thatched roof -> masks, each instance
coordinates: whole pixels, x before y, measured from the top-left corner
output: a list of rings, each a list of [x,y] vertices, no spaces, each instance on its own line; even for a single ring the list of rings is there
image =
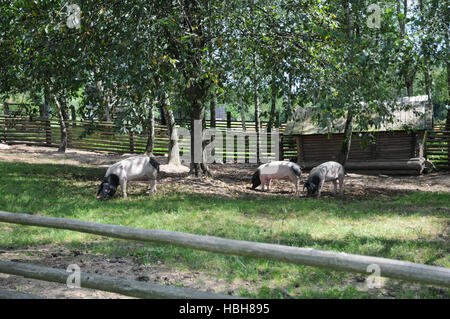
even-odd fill
[[[382,123],[378,129],[371,129],[371,131],[385,131],[411,129],[426,129],[430,128],[431,124],[432,109],[430,104],[426,95],[422,96],[400,98],[397,105],[409,105],[408,110],[404,110],[399,106],[398,110],[394,111],[394,123]],[[320,134],[343,133],[345,125],[345,119],[341,118],[330,122],[327,127],[321,127],[316,123],[314,123],[312,118],[313,112],[313,107],[303,107],[297,109],[294,115],[295,120],[287,123],[285,128],[284,135],[305,135]],[[354,126],[353,131],[356,132],[361,130]]]

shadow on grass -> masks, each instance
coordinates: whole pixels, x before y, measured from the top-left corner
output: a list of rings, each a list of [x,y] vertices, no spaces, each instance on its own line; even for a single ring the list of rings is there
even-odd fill
[[[164,191],[152,196],[143,187],[130,184],[129,198],[125,200],[121,198],[120,187],[113,200],[99,202],[95,197],[99,182],[106,169],[57,164],[36,164],[1,162],[0,167],[0,209],[25,213],[45,213],[54,216],[65,217],[78,216],[73,210],[92,210],[110,212],[123,212],[147,209],[146,214],[152,214],[156,212],[178,212],[182,209],[197,209],[206,211],[212,209],[236,209],[244,215],[253,216],[262,215],[267,218],[282,219],[288,213],[293,213],[299,217],[316,212],[338,214],[343,217],[357,220],[372,216],[391,215],[407,216],[413,215],[445,217],[450,211],[446,205],[449,194],[429,193],[425,195],[419,192],[394,198],[353,201],[326,197],[320,199],[297,197],[288,198],[281,196],[263,196],[256,192],[252,195],[242,192],[242,197],[230,198],[215,194],[182,193],[174,191],[168,188],[166,192],[164,182],[159,182],[158,187]]]

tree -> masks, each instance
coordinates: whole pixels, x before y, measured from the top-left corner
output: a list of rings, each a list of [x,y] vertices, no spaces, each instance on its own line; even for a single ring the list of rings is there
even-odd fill
[[[49,101],[53,102],[57,112],[61,130],[61,142],[58,150],[64,152],[67,145],[67,128],[65,122],[67,118],[67,97],[77,91],[81,84],[80,75],[83,71],[83,53],[79,51],[83,44],[78,27],[71,28],[66,23],[67,15],[63,12],[64,6],[58,1],[38,2],[14,1],[8,4],[2,3],[1,11],[13,12],[10,17],[11,28],[8,34],[10,43],[14,49],[14,60],[7,61],[13,63],[12,67],[19,70],[21,84],[16,86],[23,91],[43,87]]]

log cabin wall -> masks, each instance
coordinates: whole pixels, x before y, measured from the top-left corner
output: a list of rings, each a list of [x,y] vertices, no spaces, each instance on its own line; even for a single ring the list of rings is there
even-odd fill
[[[364,147],[361,146],[361,139],[356,132],[352,138],[352,142],[348,162],[356,162],[384,160],[406,160],[412,158],[423,156],[423,147],[424,131],[409,132],[405,131],[394,131],[392,132],[379,132],[375,133],[375,143],[369,143]],[[337,156],[343,140],[343,134],[333,134],[329,135],[317,134],[311,135],[296,135],[297,144],[298,160],[299,164],[322,162],[326,161],[337,160]]]

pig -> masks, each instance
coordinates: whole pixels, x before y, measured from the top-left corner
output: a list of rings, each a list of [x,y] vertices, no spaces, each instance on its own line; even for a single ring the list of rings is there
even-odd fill
[[[298,186],[300,178],[301,172],[301,168],[296,164],[291,162],[285,161],[274,161],[269,163],[263,164],[257,168],[255,172],[252,177],[252,190],[262,184],[262,188],[263,192],[266,184],[267,186],[267,190],[270,191],[270,184],[272,179],[288,179],[294,183],[296,192],[295,194],[298,195]]]
[[[126,187],[127,181],[145,177],[149,178],[151,187],[151,193],[156,193],[156,178],[159,171],[159,163],[154,159],[147,156],[136,156],[128,158],[116,163],[109,167],[97,191],[97,197],[103,200],[113,197],[119,184],[120,184],[123,193],[123,197],[127,198]]]
[[[334,185],[334,190],[333,195],[337,194],[336,193],[337,187],[337,181],[339,181],[340,192],[340,196],[343,197],[343,190],[344,174],[345,174],[343,166],[339,163],[333,161],[329,161],[321,164],[317,166],[312,169],[306,182],[303,189],[307,188],[307,195],[311,196],[317,193],[317,198],[320,198],[322,187],[325,182],[332,181]]]

